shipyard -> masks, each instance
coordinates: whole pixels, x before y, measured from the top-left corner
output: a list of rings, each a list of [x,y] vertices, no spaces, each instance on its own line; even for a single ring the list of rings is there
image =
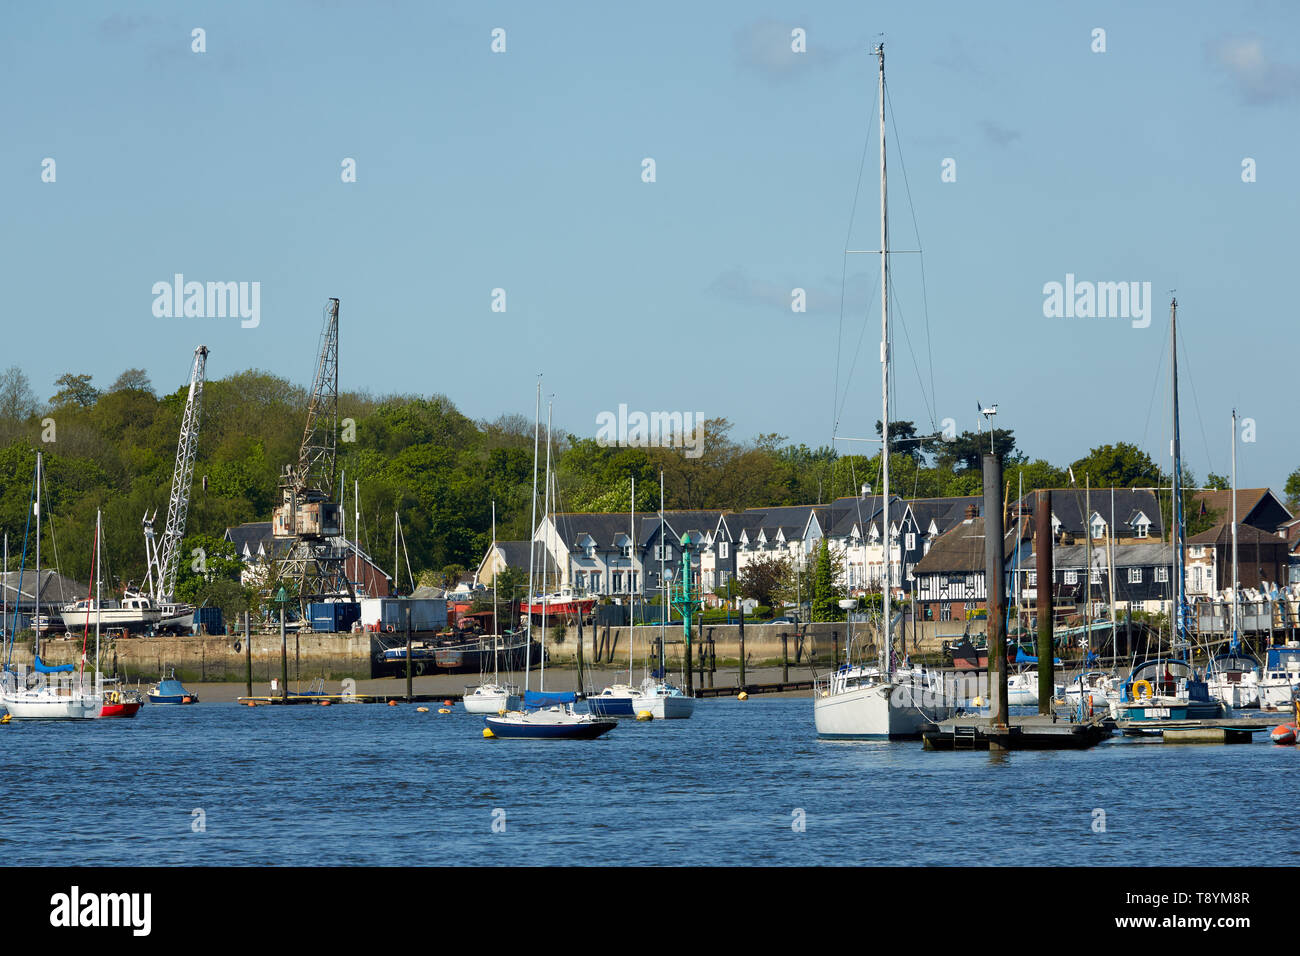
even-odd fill
[[[565,943],[657,935],[657,945],[745,947],[768,906],[824,948],[897,924],[968,945],[970,931],[1039,946],[1173,928],[1223,935],[1281,926],[1300,840],[1287,821],[1300,769],[1300,440],[1288,373],[1296,310],[1286,283],[1300,196],[1283,172],[1300,144],[1298,12],[1283,5],[962,6],[681,4],[636,8],[395,0],[379,5],[112,2],[95,9],[19,5],[4,12],[15,76],[47,79],[7,122],[8,344],[0,365],[0,831],[18,919],[35,906],[39,933],[235,947],[403,945],[476,877],[475,912],[524,937],[537,914],[562,918]],[[238,117],[241,135],[215,151],[208,132]],[[1080,137],[1076,117],[1105,114],[1105,127]]]

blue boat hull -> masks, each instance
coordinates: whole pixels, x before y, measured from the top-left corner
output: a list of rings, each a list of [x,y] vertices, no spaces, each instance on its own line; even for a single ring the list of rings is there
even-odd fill
[[[600,720],[578,723],[553,725],[539,724],[522,724],[486,717],[485,723],[495,737],[521,739],[595,739],[613,729],[618,723],[614,720]]]
[[[149,703],[166,704],[176,704],[197,703],[197,698],[191,695],[171,695],[157,696],[151,695],[146,695]]]
[[[631,717],[635,716],[632,697],[610,697],[594,696],[586,699],[590,713],[597,716],[606,717]]]

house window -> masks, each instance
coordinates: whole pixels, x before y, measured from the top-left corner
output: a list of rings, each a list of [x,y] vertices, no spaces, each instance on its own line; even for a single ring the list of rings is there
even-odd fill
[[[908,532],[905,537],[905,546],[907,551],[913,551],[916,546],[916,533]]]
[[[586,547],[586,554],[588,558],[596,558],[596,548],[593,544]]]
[[[1099,519],[1092,524],[1092,535],[1094,539],[1104,538],[1106,533],[1106,523]]]
[[[1136,536],[1139,538],[1147,538],[1149,535],[1150,522],[1139,522],[1136,527]]]
[[[1167,583],[1169,579],[1169,569],[1165,567],[1157,567],[1154,571],[1154,581],[1158,583]]]
[[[1063,582],[1067,585],[1073,585],[1077,584],[1077,571],[1065,571],[1063,574]]]
[[[616,592],[622,591],[623,573],[618,571],[612,573],[611,577],[612,581],[612,589]]]
[[[584,589],[586,582],[586,576],[585,572],[577,571],[579,572],[575,572],[574,582],[577,589]]]
[[[1036,587],[1037,583],[1037,578],[1036,571],[1031,571],[1027,573],[1027,587]]]
[[[1101,584],[1101,574],[1100,569],[1094,569],[1091,570],[1090,577],[1090,584]]]
[[[1142,583],[1143,577],[1141,568],[1130,568],[1128,571],[1128,583],[1133,584],[1138,584]]]
[[[719,542],[718,551],[719,557],[725,559],[729,557],[729,543],[725,541]]]
[[[631,559],[632,557],[633,546],[630,544],[622,548],[622,553],[623,557]]]
[[[602,576],[601,572],[591,572],[591,591],[598,592],[601,590]]]
[[[950,605],[945,603],[946,604],[941,605],[940,614],[940,621],[952,621],[952,614]]]

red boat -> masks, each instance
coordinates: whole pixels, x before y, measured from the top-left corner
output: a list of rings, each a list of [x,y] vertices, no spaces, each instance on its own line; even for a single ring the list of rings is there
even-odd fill
[[[134,717],[143,704],[143,697],[137,692],[111,690],[105,692],[103,705],[101,713],[101,718],[120,717]]]
[[[596,597],[580,597],[572,588],[564,587],[558,593],[542,596],[529,602],[523,602],[522,613],[539,617],[545,612],[549,616],[558,615],[572,617],[589,614],[596,603]]]

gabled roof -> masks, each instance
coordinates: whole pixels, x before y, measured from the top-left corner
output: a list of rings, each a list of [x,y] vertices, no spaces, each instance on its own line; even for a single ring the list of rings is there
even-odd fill
[[[1156,566],[1170,567],[1172,562],[1172,548],[1169,543],[1157,542],[1119,546],[1112,548],[1114,566],[1118,569],[1123,568]],[[1087,545],[1068,545],[1053,547],[1053,566],[1055,570],[1066,569],[1075,570],[1084,568],[1087,560]],[[1106,548],[1092,547],[1093,568],[1105,571],[1108,565]],[[1033,572],[1035,559],[1023,560],[1023,570]]]
[[[1239,522],[1237,526],[1237,540],[1239,552],[1248,547],[1252,549],[1259,546],[1273,546],[1287,548],[1287,542],[1276,534],[1269,533],[1253,526],[1244,524]],[[1223,522],[1186,540],[1188,545],[1212,545],[1223,548],[1230,548],[1232,540],[1231,522]]]
[[[938,538],[932,545],[929,551],[915,566],[914,574],[953,572],[984,572],[985,520],[982,516],[965,520]],[[1016,527],[1013,521],[1005,530],[1003,549],[1004,560],[1012,555],[1016,548]],[[1032,541],[1032,533],[1028,527],[1023,527],[1021,541]]]
[[[1237,522],[1244,524],[1250,524],[1268,531],[1275,531],[1292,517],[1283,503],[1267,488],[1239,489],[1236,493]],[[1232,506],[1233,494],[1231,490],[1203,490],[1195,493],[1193,498],[1208,511],[1217,511],[1219,520],[1230,523],[1232,519]]]
[[[1062,489],[1052,489],[1052,513],[1059,523],[1059,531],[1081,537],[1086,527],[1085,515],[1090,498],[1091,511],[1099,514],[1108,526],[1122,537],[1136,533],[1134,524],[1143,514],[1149,521],[1148,537],[1160,538],[1164,532],[1159,503],[1153,491],[1144,489],[1118,488],[1093,488],[1089,491],[1079,486]],[[1035,506],[1035,494],[1031,491],[1018,500],[1027,514],[1032,514]]]
[[[89,593],[89,585],[79,583],[48,568],[43,568],[40,573],[40,599],[43,614],[47,606],[57,609],[58,605],[85,599]],[[5,573],[0,572],[0,593],[8,600],[11,610],[16,604],[25,607],[34,605],[37,592],[37,578],[34,568],[28,568],[22,572],[21,596],[18,590],[20,572],[16,570]],[[5,627],[9,626],[10,622],[6,622]]]

